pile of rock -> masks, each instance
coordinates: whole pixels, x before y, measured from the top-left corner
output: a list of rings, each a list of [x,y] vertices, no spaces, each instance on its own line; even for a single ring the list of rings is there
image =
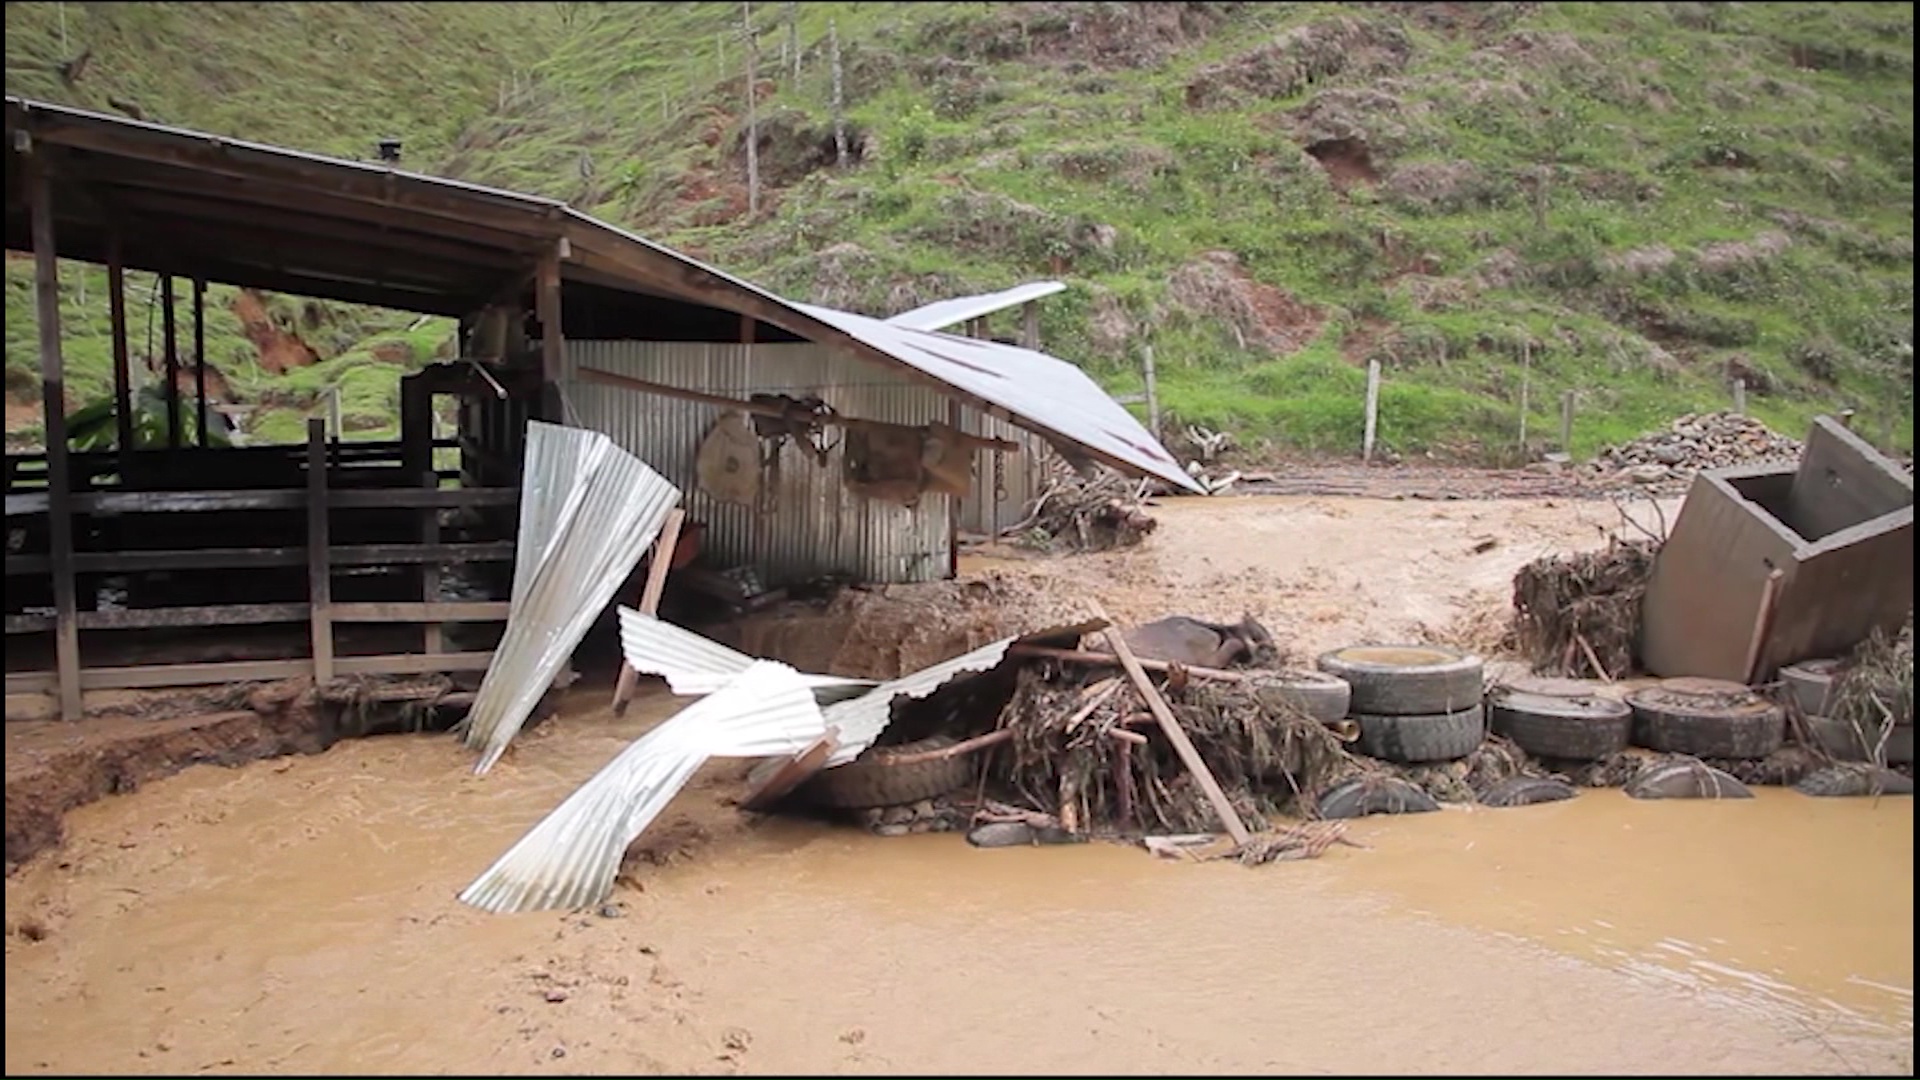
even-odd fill
[[[1799,460],[1803,445],[1797,440],[1774,432],[1759,420],[1729,411],[1679,417],[1667,430],[1651,433],[1622,446],[1606,448],[1591,465],[1601,479],[1650,487],[1661,493],[1682,494],[1699,470],[1763,464],[1793,465]]]

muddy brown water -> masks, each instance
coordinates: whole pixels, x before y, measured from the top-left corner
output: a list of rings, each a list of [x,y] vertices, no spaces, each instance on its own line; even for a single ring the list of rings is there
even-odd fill
[[[778,817],[749,826],[723,800],[737,792],[738,763],[712,766],[660,822],[692,849],[683,858],[639,866],[613,914],[490,916],[459,906],[453,895],[564,795],[667,709],[659,698],[619,719],[588,709],[532,733],[488,778],[470,775],[471,757],[448,737],[401,736],[340,744],[325,754],[227,769],[201,767],[72,812],[67,844],[6,881],[6,1072],[1076,1072],[1911,1073],[1913,800],[1820,800],[1772,790],[1751,801],[1637,803],[1609,790],[1546,806],[1361,820],[1325,859],[1260,867],[1170,864],[1116,845],[980,851],[953,834],[886,838]]]

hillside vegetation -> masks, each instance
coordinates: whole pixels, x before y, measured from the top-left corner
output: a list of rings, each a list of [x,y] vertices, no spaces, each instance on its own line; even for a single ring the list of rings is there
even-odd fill
[[[1047,348],[1086,367],[1116,392],[1138,390],[1141,351],[1153,348],[1170,431],[1192,422],[1311,452],[1358,449],[1366,361],[1382,361],[1381,441],[1398,453],[1498,459],[1517,453],[1523,393],[1533,450],[1556,441],[1562,392],[1576,394],[1575,454],[1584,456],[1682,413],[1726,406],[1732,378],[1747,381],[1752,412],[1793,434],[1816,412],[1854,407],[1860,431],[1904,451],[1912,448],[1912,5],[1677,2],[1634,4],[1431,3],[651,4],[8,4],[7,91],[346,156],[369,156],[378,137],[402,137],[409,168],[558,197],[797,298],[884,315],[945,296],[1056,276],[1072,287],[1044,306]],[[359,428],[384,428],[398,371],[446,347],[446,321],[264,297],[281,330],[301,334],[321,364],[275,370],[234,312],[232,290],[219,290],[208,351],[275,434],[338,382]],[[31,396],[33,339],[26,262],[8,260],[8,394]],[[77,275],[65,298],[83,343],[104,326],[103,278]],[[747,10],[757,33],[753,107],[761,183],[756,215],[747,188]],[[840,54],[848,161],[836,165],[830,33]],[[102,352],[77,345],[75,397],[99,391]],[[146,275],[135,275],[134,325],[145,319]],[[87,54],[78,79],[60,65]]]

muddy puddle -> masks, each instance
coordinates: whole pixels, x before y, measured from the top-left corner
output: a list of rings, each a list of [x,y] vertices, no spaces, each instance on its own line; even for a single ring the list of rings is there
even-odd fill
[[[726,804],[741,766],[714,766],[661,819],[667,840],[605,913],[492,917],[459,906],[453,894],[663,709],[657,700],[622,719],[574,714],[533,734],[486,779],[450,738],[412,735],[343,743],[322,756],[190,771],[71,813],[68,844],[7,880],[7,1073],[40,1072],[993,1072],[1848,1073],[1912,1069],[1912,800],[1815,800],[1775,791],[1747,803],[1636,803],[1613,792],[1590,792],[1567,804],[1359,821],[1349,835],[1365,844],[1305,864],[1180,866],[1115,846],[975,851],[950,834],[885,839],[784,818],[749,826]]]

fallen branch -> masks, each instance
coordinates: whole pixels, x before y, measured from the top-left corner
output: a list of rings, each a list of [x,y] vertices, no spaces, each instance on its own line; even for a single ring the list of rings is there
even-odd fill
[[[1048,659],[1087,666],[1125,666],[1116,654],[1084,650],[1063,649],[1036,645],[1015,644],[1008,649],[1013,656]],[[1190,677],[1232,682],[1247,681],[1247,673],[1181,665]],[[1145,670],[1168,674],[1172,666],[1167,662],[1136,657],[1134,662]]]
[[[1002,728],[944,748],[890,757],[885,760],[889,766],[914,764],[944,760],[970,753],[1009,741],[1014,737],[1015,731],[1010,728]]]

